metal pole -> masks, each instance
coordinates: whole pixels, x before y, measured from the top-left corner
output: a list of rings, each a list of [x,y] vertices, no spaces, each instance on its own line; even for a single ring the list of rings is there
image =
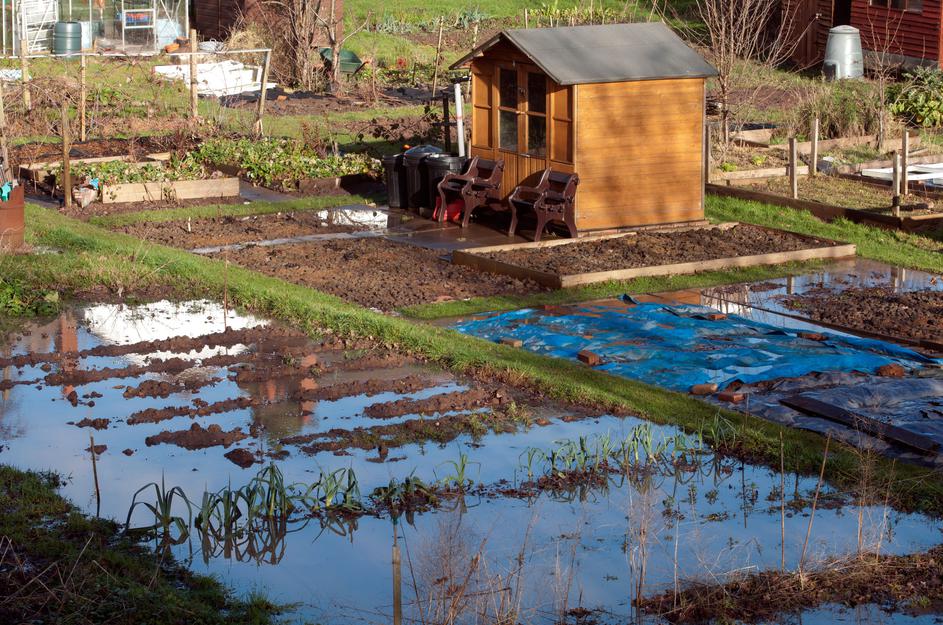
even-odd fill
[[[442,125],[443,129],[443,136],[446,153],[451,153],[452,144],[451,139],[451,128],[449,106],[449,99],[447,92],[442,95],[443,117]]]
[[[458,152],[459,157],[465,157],[465,135],[462,92],[461,83],[455,83],[454,86],[456,117]]]

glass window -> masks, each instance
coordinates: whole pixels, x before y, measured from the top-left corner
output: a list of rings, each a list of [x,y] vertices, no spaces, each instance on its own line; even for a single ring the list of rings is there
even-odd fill
[[[546,155],[547,139],[547,132],[546,117],[528,115],[528,155],[542,157]]]
[[[546,113],[546,96],[547,90],[546,79],[543,74],[535,73],[528,73],[527,83],[528,106],[528,110],[533,112]]]
[[[518,116],[516,112],[506,111],[501,110],[499,117],[499,148],[517,153],[518,145]]]
[[[517,108],[518,102],[517,73],[513,70],[501,69],[499,78],[500,106],[508,108]]]

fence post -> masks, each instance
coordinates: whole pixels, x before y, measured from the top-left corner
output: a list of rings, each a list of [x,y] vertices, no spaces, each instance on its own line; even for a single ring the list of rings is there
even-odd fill
[[[820,128],[820,121],[818,117],[815,117],[812,124],[810,170],[809,174],[814,177],[817,173],[818,151],[818,145]]]
[[[905,128],[902,138],[902,147],[901,152],[902,156],[901,169],[901,192],[904,197],[909,196],[909,175],[908,171],[909,165],[909,151],[910,147],[909,136],[909,131]]]
[[[789,171],[791,195],[792,199],[798,199],[798,164],[797,143],[795,137],[789,137]]]
[[[31,111],[31,94],[29,84],[29,64],[28,57],[29,45],[27,39],[21,39],[20,44],[21,72],[21,79],[23,91],[23,100],[24,106],[27,111]]]
[[[892,156],[892,192],[893,196],[892,201],[892,208],[893,216],[898,217],[900,216],[900,205],[901,201],[900,194],[900,184],[901,180],[900,175],[900,166],[901,162],[899,152],[895,150]]]
[[[64,100],[61,106],[61,125],[62,147],[62,182],[64,198],[64,205],[67,210],[71,209],[72,205],[72,188],[70,156],[71,146],[71,141],[69,123],[69,114],[68,103]]]
[[[264,134],[263,123],[263,119],[267,95],[267,85],[270,68],[271,54],[271,50],[267,50],[265,54],[262,72],[260,88],[260,95],[257,112],[257,117],[255,127],[255,133],[260,139]]]
[[[189,31],[189,38],[190,56],[189,60],[190,80],[190,100],[191,118],[195,120],[199,118],[198,107],[198,101],[197,80],[198,76],[197,61],[197,36],[195,28]]]
[[[435,96],[438,84],[439,68],[441,59],[443,38],[444,18],[440,17],[439,21],[438,40],[436,49],[435,62],[432,86],[432,94],[434,98]]]
[[[80,93],[78,106],[79,126],[79,141],[84,143],[87,139],[86,105],[87,97],[87,62],[88,57],[82,53],[80,64]]]
[[[10,165],[7,138],[7,134],[5,108],[3,89],[3,83],[0,81],[0,156],[3,160],[3,174],[4,182],[13,180],[12,169]]]

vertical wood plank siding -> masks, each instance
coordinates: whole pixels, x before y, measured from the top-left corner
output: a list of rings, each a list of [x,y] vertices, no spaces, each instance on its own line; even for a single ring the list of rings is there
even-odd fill
[[[913,58],[940,61],[941,4],[940,0],[924,0],[922,13],[910,12],[870,5],[868,0],[852,0],[851,25],[861,30],[862,47],[867,50],[889,53]]]

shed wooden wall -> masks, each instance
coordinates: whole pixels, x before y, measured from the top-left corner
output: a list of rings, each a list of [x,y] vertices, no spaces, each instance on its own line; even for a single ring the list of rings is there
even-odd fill
[[[703,219],[704,79],[674,79],[618,83],[577,85],[576,170],[581,179],[577,195],[577,224],[580,229],[591,230],[690,221]]]
[[[786,10],[793,13],[792,27],[790,37],[799,39],[791,59],[802,68],[814,66],[822,61],[829,31],[833,24],[833,5],[831,0],[785,0]]]
[[[247,0],[193,0],[193,26],[203,39],[223,40],[227,37],[231,29],[237,22],[243,14],[246,8]],[[254,0],[248,0],[254,5]]]
[[[923,10],[919,13],[870,5],[869,0],[852,0],[851,25],[861,30],[862,46],[865,50],[890,53],[917,59],[940,60],[941,17],[941,0],[923,0]]]

